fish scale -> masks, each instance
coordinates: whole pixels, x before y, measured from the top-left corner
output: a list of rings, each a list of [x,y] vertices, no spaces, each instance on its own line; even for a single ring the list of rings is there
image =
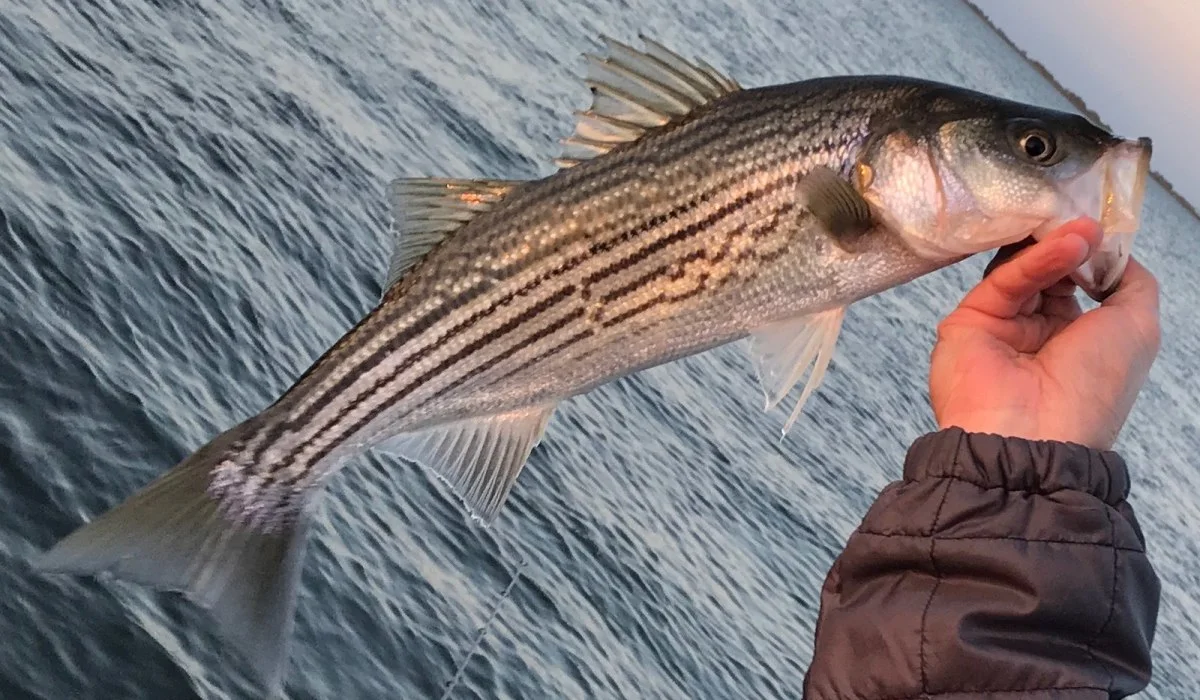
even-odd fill
[[[1150,151],[1149,140],[1125,141],[1073,115],[918,79],[896,76],[840,76],[749,89],[646,38],[643,52],[607,39],[609,55],[588,61],[592,105],[580,112],[554,174],[534,181],[434,178],[397,179],[391,193],[396,243],[380,302],[262,412],[225,431],[123,503],[65,538],[36,562],[42,570],[89,574],[105,571],[155,587],[176,590],[209,610],[221,631],[242,649],[272,694],[281,686],[304,546],[323,485],[355,455],[374,447],[426,465],[483,523],[493,523],[560,401],[632,373],[744,338],[770,410],[803,381],[803,389],[783,428],[785,434],[826,373],[848,305],[968,257],[1048,230],[1071,217],[1094,215],[1111,235],[1077,276],[1088,293],[1102,296],[1119,278],[1137,222]],[[1033,127],[1049,150],[1022,154],[1022,135]]]

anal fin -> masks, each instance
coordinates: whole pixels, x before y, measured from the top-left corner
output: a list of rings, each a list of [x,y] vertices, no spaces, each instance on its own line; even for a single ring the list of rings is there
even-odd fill
[[[782,431],[785,436],[798,417],[809,396],[820,386],[832,357],[846,311],[846,307],[838,307],[812,314],[771,324],[756,330],[751,334],[749,352],[765,395],[765,410],[769,410],[783,399],[811,366],[804,388]]]
[[[535,406],[506,413],[460,421],[412,433],[402,434],[389,439],[379,447],[384,450],[423,464],[448,484],[463,501],[473,516],[489,525],[499,513],[533,448],[538,443],[557,404]]]

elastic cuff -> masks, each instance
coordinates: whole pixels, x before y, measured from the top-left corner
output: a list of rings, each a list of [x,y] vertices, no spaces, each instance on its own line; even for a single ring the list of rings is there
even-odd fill
[[[929,478],[955,477],[984,487],[1046,494],[1065,489],[1087,492],[1113,507],[1128,498],[1130,484],[1126,464],[1118,454],[1110,450],[1101,451],[1073,443],[1053,441],[1039,441],[982,433],[969,433],[959,428],[948,428],[919,437],[909,449],[904,466],[904,481],[917,481]]]

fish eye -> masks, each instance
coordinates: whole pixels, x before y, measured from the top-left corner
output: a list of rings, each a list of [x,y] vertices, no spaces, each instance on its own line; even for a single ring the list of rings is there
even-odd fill
[[[1055,159],[1057,148],[1053,136],[1045,130],[1034,128],[1023,132],[1019,138],[1018,145],[1020,153],[1033,162],[1041,164],[1048,164]]]

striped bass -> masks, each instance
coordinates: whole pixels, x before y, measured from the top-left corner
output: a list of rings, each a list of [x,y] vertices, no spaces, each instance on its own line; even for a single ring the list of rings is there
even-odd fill
[[[783,428],[785,434],[826,372],[848,305],[984,251],[1044,234],[1073,217],[1096,217],[1106,231],[1102,247],[1073,277],[1091,296],[1102,299],[1119,281],[1138,223],[1151,148],[1149,139],[1123,140],[1077,116],[925,80],[896,76],[843,76],[752,88],[644,37],[644,51],[607,39],[607,56],[588,56],[591,106],[580,113],[554,174],[534,181],[428,178],[397,179],[390,189],[396,244],[380,303],[319,358],[274,404],[219,435],[128,500],[66,537],[37,561],[42,570],[83,574],[108,572],[152,587],[178,591],[211,612],[221,632],[238,645],[273,692],[281,688],[306,535],[323,486],[350,458],[375,445],[419,463],[449,484],[475,518],[493,523],[559,402],[631,373],[745,338],[770,410],[806,376],[802,391]]]

